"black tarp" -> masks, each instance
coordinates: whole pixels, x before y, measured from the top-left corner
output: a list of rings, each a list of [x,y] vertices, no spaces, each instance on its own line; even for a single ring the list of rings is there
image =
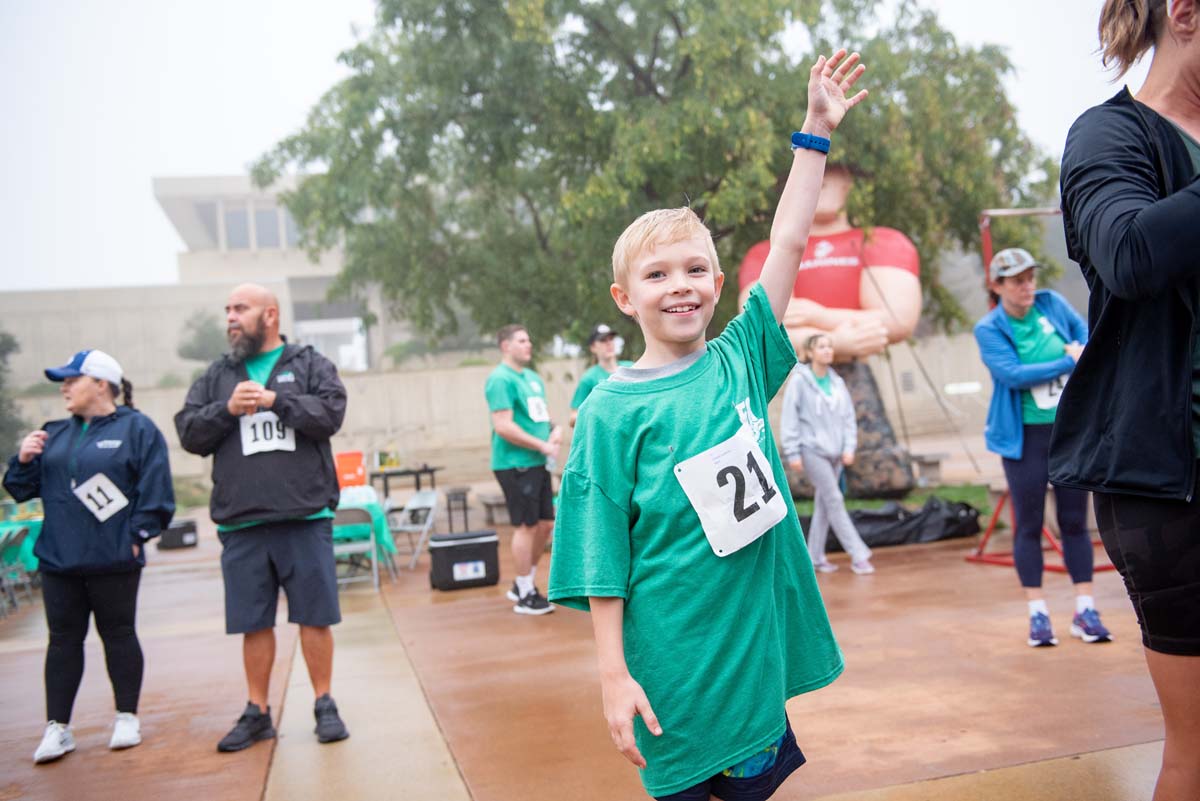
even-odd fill
[[[947,501],[931,495],[919,510],[909,509],[892,500],[877,509],[856,509],[848,512],[864,542],[871,548],[903,544],[931,542],[946,539],[972,536],[980,531],[979,511],[967,503]],[[828,538],[827,551],[836,552],[843,550],[832,532]],[[811,524],[811,517],[801,517],[802,526],[806,532]]]

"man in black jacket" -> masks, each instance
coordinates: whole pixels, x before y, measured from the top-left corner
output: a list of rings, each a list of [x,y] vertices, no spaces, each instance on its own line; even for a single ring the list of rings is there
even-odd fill
[[[193,385],[175,422],[182,446],[189,452],[213,458],[210,512],[221,538],[227,633],[244,635],[243,652],[249,700],[235,727],[218,743],[218,751],[237,751],[275,735],[267,702],[270,675],[275,653],[274,623],[280,586],[288,598],[289,622],[299,623],[301,644],[316,697],[317,737],[323,743],[349,736],[330,694],[333,648],[331,625],[341,622],[332,545],[332,522],[339,492],[329,438],[342,426],[347,396],[334,365],[310,347],[288,344],[279,332],[278,300],[263,286],[248,284],[235,288],[225,309],[231,353],[214,362]]]

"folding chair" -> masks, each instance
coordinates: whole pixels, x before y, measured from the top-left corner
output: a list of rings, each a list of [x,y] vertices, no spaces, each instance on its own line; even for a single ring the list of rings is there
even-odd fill
[[[389,530],[394,534],[402,533],[407,537],[411,555],[408,567],[414,569],[421,553],[426,545],[435,520],[438,495],[437,490],[422,490],[414,493],[401,509],[388,509]]]
[[[379,590],[379,577],[377,555],[377,546],[374,526],[369,512],[363,509],[348,508],[335,510],[334,526],[366,524],[370,532],[369,537],[361,540],[339,541],[335,539],[333,549],[335,559],[339,557],[350,557],[350,564],[354,565],[353,556],[367,553],[371,564],[371,576],[350,574],[337,579],[339,584],[370,578],[375,589]]]

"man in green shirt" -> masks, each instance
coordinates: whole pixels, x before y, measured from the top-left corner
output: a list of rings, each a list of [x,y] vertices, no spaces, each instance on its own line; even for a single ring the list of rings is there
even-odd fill
[[[546,459],[555,457],[561,446],[561,428],[552,425],[545,397],[544,382],[528,366],[532,359],[532,343],[525,327],[513,324],[500,329],[496,337],[503,359],[488,378],[485,389],[492,425],[492,468],[505,496],[510,521],[514,526],[512,551],[517,574],[513,586],[506,595],[515,603],[513,611],[519,614],[542,615],[552,612],[553,608],[535,585],[537,564],[551,533],[554,515],[553,493]]]

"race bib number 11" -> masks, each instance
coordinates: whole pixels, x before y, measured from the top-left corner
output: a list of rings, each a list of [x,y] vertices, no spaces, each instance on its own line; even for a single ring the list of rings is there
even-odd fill
[[[775,484],[770,463],[753,435],[744,425],[733,437],[675,466],[676,477],[696,512],[710,546],[717,556],[725,557],[756,540],[787,515],[787,504],[782,493]]]
[[[102,473],[97,473],[82,483],[74,487],[73,492],[76,496],[99,522],[104,522],[129,504],[129,500],[112,481]]]
[[[296,448],[294,429],[287,426],[272,411],[266,411],[240,417],[240,429],[243,456],[272,451],[285,451],[294,452]]]

